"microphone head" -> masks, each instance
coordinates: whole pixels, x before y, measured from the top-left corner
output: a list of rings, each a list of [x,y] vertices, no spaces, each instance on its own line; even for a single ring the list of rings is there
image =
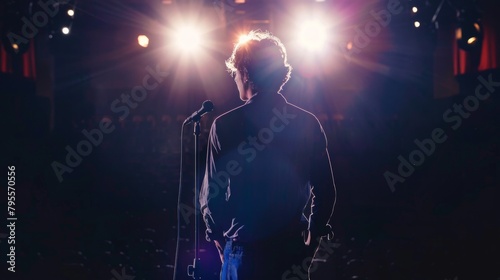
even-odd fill
[[[210,100],[207,100],[203,102],[202,106],[205,112],[210,112],[214,109],[214,105],[213,104]]]

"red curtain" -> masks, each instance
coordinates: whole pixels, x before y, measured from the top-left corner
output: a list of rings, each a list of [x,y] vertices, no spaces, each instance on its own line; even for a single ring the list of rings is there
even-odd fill
[[[499,64],[499,58],[497,53],[499,45],[498,44],[498,37],[497,33],[500,31],[494,23],[488,20],[488,17],[484,17],[482,22],[483,26],[483,39],[481,49],[468,52],[458,48],[456,41],[453,45],[454,59],[454,75],[460,75],[468,73],[481,71],[498,68]]]
[[[29,44],[30,44],[28,49],[25,53],[21,55],[21,67],[22,75],[27,78],[31,79],[35,79],[36,77],[35,53],[33,40],[30,40]],[[0,72],[7,73],[14,73],[13,66],[12,55],[6,52],[2,44],[0,44]]]

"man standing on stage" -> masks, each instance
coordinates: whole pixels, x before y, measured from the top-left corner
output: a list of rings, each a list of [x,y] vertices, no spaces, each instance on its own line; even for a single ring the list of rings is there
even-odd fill
[[[278,38],[266,32],[252,31],[235,46],[232,55],[226,62],[228,70],[234,77],[243,105],[221,115],[214,121],[210,131],[207,155],[207,165],[200,195],[201,210],[207,227],[207,239],[215,242],[222,260],[221,279],[279,280],[283,278],[285,272],[295,265],[299,265],[316,248],[311,248],[314,240],[331,233],[330,220],[334,207],[336,194],[325,134],[317,118],[312,114],[287,102],[280,92],[290,77],[292,67],[288,64],[285,48]],[[303,212],[311,213],[307,219]]]

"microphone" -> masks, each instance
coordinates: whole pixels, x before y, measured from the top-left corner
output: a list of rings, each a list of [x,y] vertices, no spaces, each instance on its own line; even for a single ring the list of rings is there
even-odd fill
[[[194,121],[199,121],[202,116],[207,113],[212,111],[214,107],[213,103],[209,100],[207,100],[203,102],[202,106],[199,110],[195,112],[189,117],[184,121],[183,125],[189,124],[190,123]]]

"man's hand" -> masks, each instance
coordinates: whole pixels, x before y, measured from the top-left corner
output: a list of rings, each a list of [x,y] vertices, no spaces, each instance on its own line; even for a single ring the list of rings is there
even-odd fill
[[[220,243],[216,240],[214,240],[214,243],[218,251],[220,259],[222,264],[224,263],[224,250]]]
[[[325,224],[327,225],[321,227],[310,225],[309,229],[303,232],[304,241],[305,245],[309,246],[315,249],[319,244],[321,238],[325,237],[329,240],[332,240],[334,235],[332,228],[329,224]]]
[[[311,228],[311,233],[313,237],[326,237],[328,241],[329,240],[332,240],[334,236],[334,233],[332,228],[330,224],[326,224],[325,226]]]
[[[206,226],[205,235],[205,239],[209,242],[223,236],[223,232],[215,223],[212,218],[210,214],[205,214],[203,215],[203,219],[204,221]]]
[[[313,257],[314,257],[319,246],[321,242],[322,238],[327,238],[328,240],[332,240],[334,235],[333,231],[330,225],[328,224],[318,229],[318,227],[310,226],[309,229],[304,231],[303,234],[304,239],[304,243],[307,247],[307,255]]]

